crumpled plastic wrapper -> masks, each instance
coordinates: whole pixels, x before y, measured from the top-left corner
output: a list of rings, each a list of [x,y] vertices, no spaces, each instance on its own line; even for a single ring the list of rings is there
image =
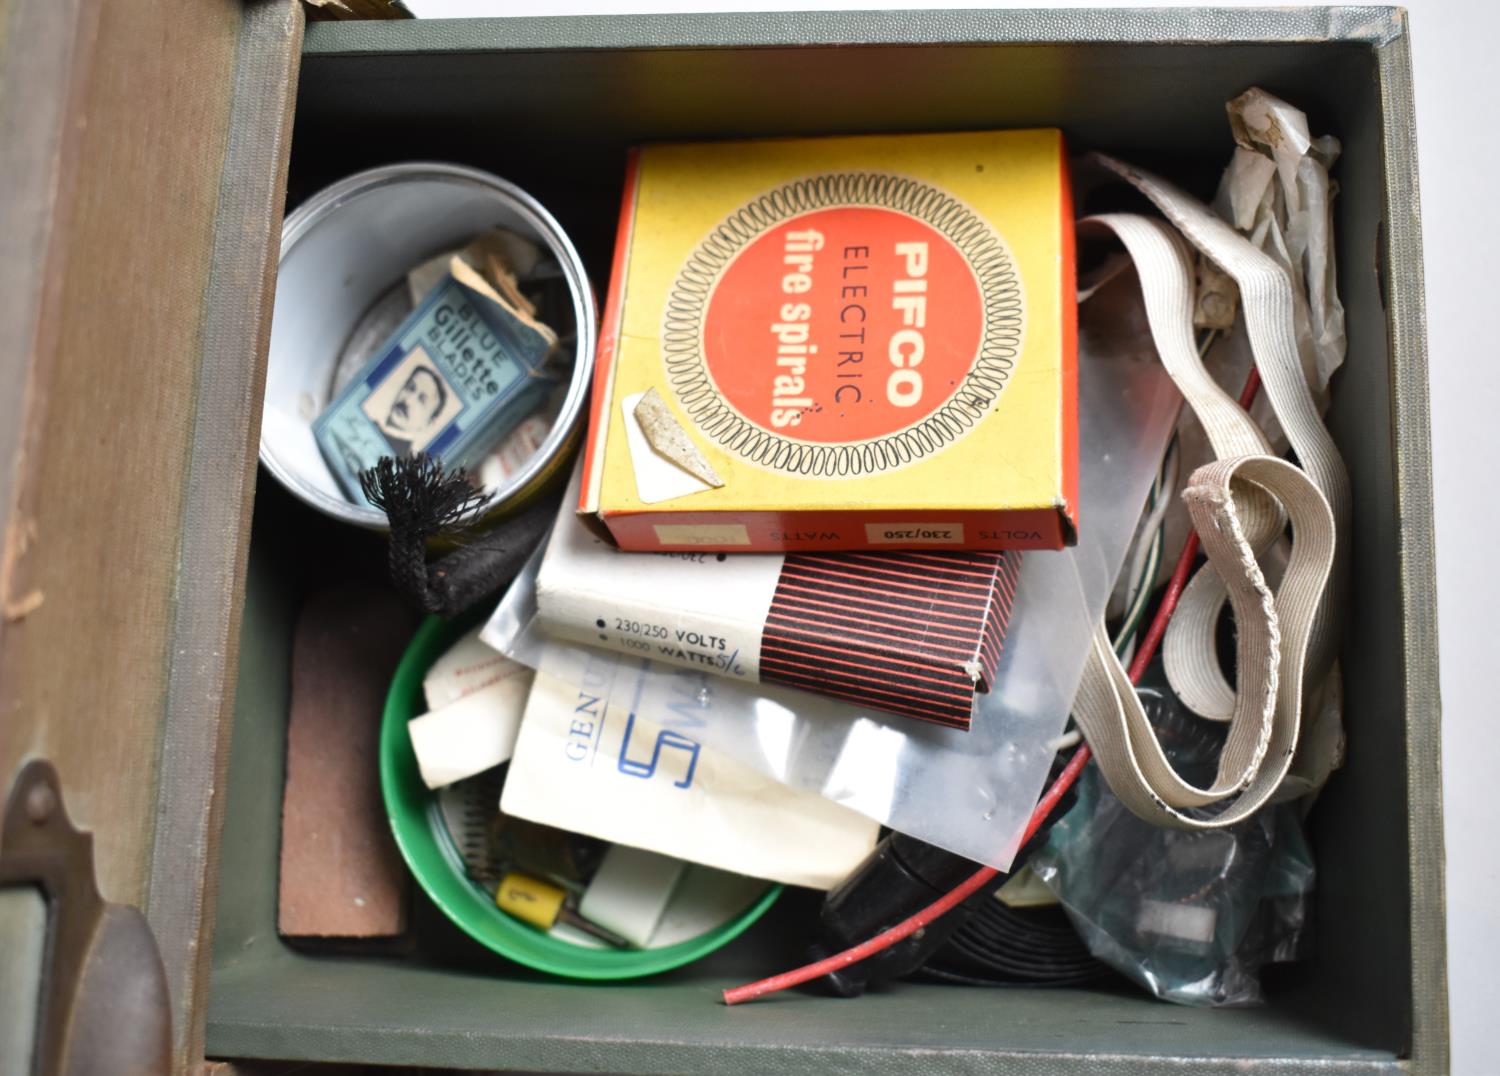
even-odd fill
[[[1328,175],[1340,152],[1340,144],[1334,136],[1311,137],[1305,113],[1255,87],[1228,103],[1227,110],[1238,148],[1222,180],[1214,209],[1291,272],[1294,285],[1298,343],[1311,386],[1325,394],[1330,378],[1344,360],[1346,345],[1343,307],[1337,295],[1331,205],[1336,190]]]
[[[1267,965],[1301,959],[1309,952],[1311,907],[1317,872],[1297,808],[1282,803],[1227,828],[1193,832],[1158,827],[1134,815],[1111,794],[1096,769],[1081,778],[1077,802],[1053,827],[1046,842],[1028,861],[1032,870],[1058,897],[1093,955],[1160,998],[1192,1007],[1251,1006],[1262,1002],[1261,973]],[[1140,687],[1140,698],[1172,764],[1186,779],[1202,784],[1212,780],[1225,730],[1195,719],[1165,686],[1159,660]]]

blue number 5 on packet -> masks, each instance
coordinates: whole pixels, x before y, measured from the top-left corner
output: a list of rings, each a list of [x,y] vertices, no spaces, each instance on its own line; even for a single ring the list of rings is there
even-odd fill
[[[366,503],[357,476],[386,456],[402,458],[424,452],[452,466],[474,464],[538,403],[554,382],[542,369],[556,340],[549,331],[509,308],[478,274],[456,258],[447,274],[313,423],[314,438],[340,487],[354,503]]]

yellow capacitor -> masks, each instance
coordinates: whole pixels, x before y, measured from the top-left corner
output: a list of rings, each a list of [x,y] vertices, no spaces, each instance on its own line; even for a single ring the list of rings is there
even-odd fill
[[[556,922],[564,907],[567,895],[563,889],[522,874],[511,872],[502,877],[496,891],[496,904],[504,912],[544,930],[549,930]]]
[[[501,880],[495,892],[496,904],[503,912],[545,931],[549,930],[559,921],[581,930],[616,948],[628,948],[632,945],[627,939],[581,916],[567,904],[568,894],[562,889],[527,875],[510,871]]]

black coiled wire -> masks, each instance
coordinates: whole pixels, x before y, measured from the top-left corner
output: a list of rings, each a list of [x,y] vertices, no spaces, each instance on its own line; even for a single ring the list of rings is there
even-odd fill
[[[929,981],[974,986],[1069,987],[1090,983],[1113,974],[1094,958],[1060,906],[1011,908],[995,897],[980,902],[944,946],[935,953],[915,977]]]

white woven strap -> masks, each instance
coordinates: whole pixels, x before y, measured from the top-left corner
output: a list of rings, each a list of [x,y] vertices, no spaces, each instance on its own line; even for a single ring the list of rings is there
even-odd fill
[[[1292,283],[1285,269],[1192,197],[1164,179],[1102,154],[1093,154],[1092,161],[1123,178],[1153,202],[1183,236],[1236,281],[1254,360],[1268,398],[1300,464],[1330,504],[1338,533],[1347,535],[1351,508],[1349,480],[1342,458],[1322,421],[1298,351]],[[1202,571],[1190,583],[1165,641],[1164,660],[1172,687],[1190,711],[1222,721],[1232,712],[1234,691],[1222,675],[1212,641],[1223,599],[1222,582]],[[1336,647],[1337,625],[1327,610],[1341,608],[1345,586],[1345,557],[1337,551],[1330,584],[1313,628],[1309,665],[1314,679],[1319,681],[1331,665]],[[1153,308],[1152,292],[1178,290],[1175,274],[1159,270],[1156,262],[1137,263],[1149,317]],[[1203,423],[1220,458],[1225,458],[1204,415],[1207,398],[1179,378],[1178,386]],[[1178,331],[1174,325],[1152,318],[1152,332],[1159,348]],[[1187,302],[1192,303],[1191,272],[1189,268]]]
[[[1283,270],[1189,196],[1150,174],[1096,154],[1096,160],[1147,194],[1177,228],[1237,281],[1258,370],[1279,419],[1307,472],[1269,455],[1266,439],[1249,415],[1215,383],[1203,366],[1193,341],[1193,276],[1191,260],[1180,239],[1165,222],[1126,214],[1090,218],[1084,226],[1107,228],[1118,236],[1137,268],[1153,338],[1164,365],[1204,427],[1218,460],[1196,471],[1184,496],[1210,561],[1185,590],[1166,643],[1172,687],[1195,711],[1230,723],[1215,781],[1203,789],[1182,780],[1168,762],[1101,624],[1096,631],[1073,712],[1112,790],[1135,813],[1160,824],[1194,829],[1232,824],[1257,810],[1275,794],[1292,765],[1301,726],[1304,690],[1323,681],[1332,658],[1336,623],[1323,614],[1341,558],[1335,537],[1349,513],[1348,476],[1316,409],[1302,370],[1292,326],[1291,285]],[[1214,631],[1226,597],[1236,615],[1238,692],[1228,686],[1218,665]],[[1294,539],[1280,586],[1273,595],[1257,560],[1280,536],[1289,517]]]
[[[1249,414],[1219,386],[1204,366],[1194,336],[1194,268],[1188,250],[1171,226],[1160,220],[1133,215],[1115,214],[1090,217],[1080,222],[1080,235],[1096,229],[1108,229],[1121,241],[1140,278],[1148,321],[1159,357],[1203,427],[1216,458],[1271,454],[1268,440]],[[1228,592],[1211,564],[1198,572],[1184,593],[1164,642],[1164,659],[1169,679],[1186,707],[1203,717],[1228,722],[1234,713],[1235,696],[1219,669],[1215,630]],[[1258,556],[1274,543],[1286,524],[1278,504],[1263,494],[1247,493],[1239,507],[1241,523]]]
[[[1214,784],[1203,789],[1186,782],[1171,768],[1102,627],[1095,634],[1073,713],[1112,791],[1131,811],[1155,823],[1180,828],[1213,828],[1243,820],[1269,800],[1291,765],[1299,734],[1303,684],[1312,626],[1335,553],[1334,523],[1325,499],[1304,473],[1292,465],[1269,456],[1250,456],[1208,464],[1196,471],[1184,497],[1210,561],[1225,581],[1238,628],[1237,653],[1240,689]],[[1280,586],[1273,595],[1258,565],[1235,503],[1252,488],[1273,496],[1287,513],[1296,536]],[[1195,817],[1188,809],[1228,804],[1211,818]]]

